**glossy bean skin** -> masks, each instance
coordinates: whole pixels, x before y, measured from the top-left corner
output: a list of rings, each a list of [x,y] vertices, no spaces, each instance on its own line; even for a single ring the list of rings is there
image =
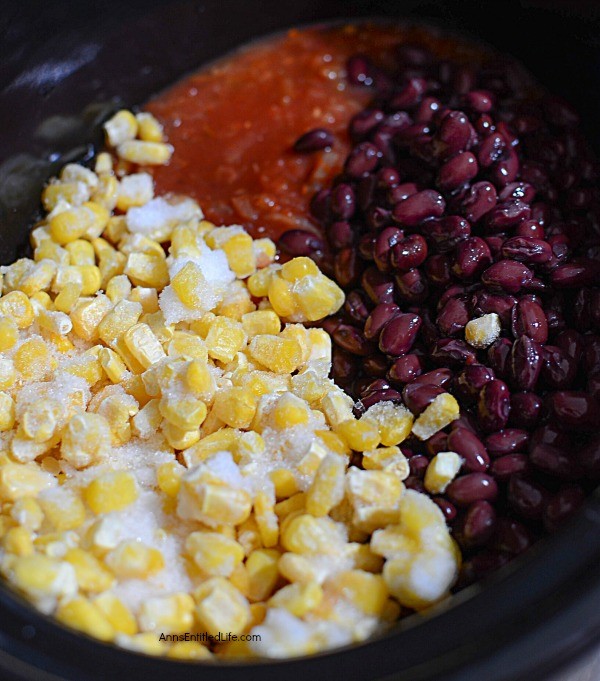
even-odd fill
[[[442,196],[438,193],[432,190],[425,190],[412,195],[395,205],[392,213],[394,220],[404,227],[414,227],[429,218],[439,217],[443,214],[445,207],[445,202]]]
[[[324,243],[322,238],[314,233],[299,229],[289,230],[283,234],[279,241],[279,245],[282,250],[293,257],[302,256],[309,256],[324,249]]]
[[[483,272],[481,278],[483,283],[492,290],[499,290],[512,294],[517,293],[533,280],[533,273],[529,268],[522,264],[513,260],[503,259],[492,265]]]
[[[541,305],[533,301],[522,299],[512,308],[511,315],[511,324],[513,335],[517,338],[522,335],[526,335],[532,340],[543,345],[548,339],[548,327],[546,315]]]
[[[512,345],[510,361],[510,371],[511,381],[515,388],[522,391],[534,391],[539,378],[543,363],[542,350],[540,344],[532,340],[527,335],[522,335]]]
[[[463,404],[468,405],[475,403],[483,386],[495,377],[493,370],[481,364],[468,364],[456,374],[454,389],[455,393]]]
[[[582,429],[587,430],[596,428],[600,422],[600,407],[596,401],[591,396],[584,392],[580,391],[557,391],[549,396],[548,404],[551,413],[564,428],[571,429]]]
[[[543,412],[543,403],[539,396],[532,392],[519,392],[517,393],[512,393],[510,398],[511,402],[510,423],[513,427],[531,428],[535,427],[541,419]]]
[[[510,400],[510,394],[507,386],[502,380],[494,379],[484,385],[480,392],[478,403],[478,415],[480,424],[483,429],[488,432],[492,432],[500,430],[506,426],[510,412],[511,407]]]
[[[381,303],[372,310],[367,319],[364,328],[364,335],[369,340],[373,340],[378,339],[383,327],[395,317],[402,314],[400,309],[395,303]]]
[[[294,151],[301,153],[309,153],[332,147],[334,141],[334,136],[329,130],[321,128],[317,128],[307,132],[297,139],[294,145]]]
[[[422,373],[424,368],[424,363],[421,357],[415,354],[410,353],[396,359],[389,369],[388,373],[388,377],[391,382],[396,384],[403,385],[412,381]]]
[[[452,430],[448,438],[448,449],[457,453],[464,461],[463,466],[464,470],[471,472],[484,472],[489,468],[490,460],[486,448],[479,438],[475,434],[464,428],[460,427]]]
[[[397,357],[406,354],[411,348],[415,341],[422,323],[421,317],[410,313],[401,314],[397,315],[384,326],[379,337],[379,348],[383,354],[393,357]]]
[[[496,457],[514,453],[527,451],[529,440],[529,433],[523,429],[507,428],[488,435],[485,440],[485,447],[492,457]]]
[[[459,507],[466,507],[478,501],[493,501],[496,499],[498,492],[497,484],[493,478],[483,473],[470,473],[454,480],[447,488],[446,493],[452,503]]]
[[[513,475],[510,479],[508,487],[508,503],[521,517],[531,520],[537,520],[541,519],[545,508],[550,498],[549,492],[541,485],[532,481],[521,475]]]

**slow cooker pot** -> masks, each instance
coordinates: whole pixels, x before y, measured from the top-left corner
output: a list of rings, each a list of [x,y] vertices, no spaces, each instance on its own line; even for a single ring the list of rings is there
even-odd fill
[[[4,0],[0,15],[0,263],[7,264],[26,251],[28,225],[35,219],[41,186],[60,164],[89,157],[100,139],[99,124],[116,105],[136,105],[195,68],[250,40],[292,25],[364,16],[378,16],[433,23],[485,41],[519,58],[543,84],[570,100],[582,114],[588,136],[598,151],[600,147],[600,26],[596,2],[506,2],[501,3],[373,0],[324,0],[320,2],[153,0],[62,1],[51,3],[22,0]],[[345,681],[384,679],[403,681],[511,681],[548,679],[600,642],[600,492],[596,492],[570,524],[489,579],[460,593],[447,608],[405,620],[385,636],[362,645],[304,659],[271,662],[195,664],[157,659],[132,653],[75,634],[34,611],[18,596],[0,584],[0,678],[5,679],[192,679],[236,681],[342,677]]]

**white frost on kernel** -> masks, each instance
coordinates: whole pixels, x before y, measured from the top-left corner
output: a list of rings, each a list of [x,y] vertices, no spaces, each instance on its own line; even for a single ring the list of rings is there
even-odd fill
[[[128,230],[133,233],[141,233],[150,238],[163,238],[167,235],[179,224],[195,219],[203,219],[203,212],[196,202],[190,199],[169,202],[160,196],[149,201],[145,205],[128,209],[126,218]]]

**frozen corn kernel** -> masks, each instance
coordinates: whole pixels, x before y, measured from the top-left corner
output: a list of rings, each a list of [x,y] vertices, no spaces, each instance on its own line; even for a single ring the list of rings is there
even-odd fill
[[[138,496],[138,488],[135,479],[131,473],[124,471],[115,471],[100,475],[90,482],[83,492],[83,498],[91,510],[96,514],[107,513],[124,509],[135,501]]]
[[[64,556],[64,560],[73,566],[77,580],[79,589],[82,591],[90,593],[101,593],[111,588],[115,582],[114,577],[94,555],[80,548],[75,547],[68,550]]]
[[[93,463],[97,463],[107,457],[111,447],[111,433],[109,423],[102,415],[90,413],[82,413],[74,416],[69,422],[62,436],[61,456],[76,468],[84,468]]]
[[[10,317],[2,316],[0,319],[0,352],[4,352],[14,347],[18,340],[19,336],[19,331],[15,320]]]
[[[339,389],[335,389],[328,392],[321,400],[320,407],[326,418],[329,425],[334,428],[338,426],[343,422],[353,419],[353,409],[354,403],[352,398]]]
[[[462,465],[462,460],[457,453],[449,451],[450,452],[438,452],[430,462],[426,470],[424,481],[424,485],[427,490],[433,494],[440,494],[444,493],[447,487],[457,475]]]
[[[400,480],[404,480],[410,475],[410,467],[407,459],[398,446],[392,446],[390,447],[383,447],[373,450],[364,452],[362,462],[363,468],[367,470],[386,470],[395,474]]]
[[[141,112],[135,115],[138,125],[138,131],[137,135],[142,141],[157,142],[164,142],[164,137],[163,128],[159,121],[151,114],[146,112]]]
[[[40,291],[48,291],[57,270],[57,266],[55,262],[47,258],[36,263],[19,281],[19,289],[30,297],[34,294]]]
[[[249,277],[247,283],[249,292],[254,296],[258,298],[263,298],[267,296],[270,282],[275,270],[270,267],[258,271]]]
[[[229,577],[237,566],[241,564],[244,558],[244,550],[238,542],[222,534],[214,532],[192,532],[186,539],[186,551],[204,574],[211,576]]]
[[[35,312],[27,295],[20,291],[11,291],[0,298],[0,315],[12,319],[16,324],[19,329],[23,329],[27,328],[33,323],[35,316]]]
[[[68,315],[63,312],[57,311],[53,311],[41,310],[37,317],[40,327],[58,336],[66,336],[72,330],[73,326],[72,322]]]
[[[301,363],[302,357],[302,349],[296,340],[283,338],[280,336],[265,334],[254,336],[249,345],[249,353],[251,358],[271,371],[275,373],[289,374],[295,371]]]
[[[81,288],[81,283],[74,283],[73,288],[69,289],[68,300],[65,297],[64,304],[61,300],[61,307],[63,312],[69,312],[74,331],[79,338],[88,341],[94,341],[98,336],[98,330],[100,323],[104,318],[112,309],[113,305],[109,298],[103,294],[99,294],[95,297],[91,299],[79,299]],[[57,297],[57,300],[70,285],[68,284]]]
[[[259,310],[244,314],[242,317],[242,325],[245,332],[249,338],[259,335],[278,335],[281,328],[281,322],[276,313],[272,310]]]
[[[281,530],[281,544],[287,550],[296,553],[307,554],[316,553],[331,554],[336,552],[345,542],[345,537],[341,526],[328,517],[316,518],[308,514],[301,514],[286,520]]]
[[[169,282],[169,276],[166,262],[164,258],[158,255],[137,252],[129,254],[124,272],[136,286],[142,286],[154,288],[160,292]]]
[[[209,356],[214,359],[225,363],[232,361],[236,353],[242,349],[246,343],[246,336],[241,323],[224,317],[217,317],[211,324],[205,340]]]
[[[46,521],[55,531],[60,532],[71,530],[80,527],[84,522],[86,518],[86,512],[85,507],[79,495],[76,491],[61,486],[56,488],[44,491],[39,497],[39,502],[44,514]]]
[[[316,321],[334,313],[338,311],[344,302],[344,293],[334,282],[322,274],[305,276],[294,282],[292,290],[297,311],[294,316],[294,321]]]
[[[360,570],[349,570],[338,574],[332,584],[333,590],[362,611],[366,616],[381,616],[387,603],[389,594],[385,581],[381,576]]]
[[[412,431],[420,440],[426,440],[447,426],[453,421],[459,418],[460,414],[460,408],[455,398],[450,393],[442,393],[435,398],[420,415],[413,425]]]
[[[127,368],[117,353],[108,348],[102,348],[99,352],[98,358],[104,371],[109,379],[113,383],[120,383],[125,380],[127,373]]]
[[[376,421],[367,417],[364,417],[359,420],[354,419],[350,419],[343,421],[336,426],[336,431],[347,443],[350,448],[356,451],[363,451],[375,448],[379,445],[380,441],[379,429]]]
[[[36,464],[25,464],[6,462],[0,466],[0,499],[3,501],[14,501],[23,497],[35,496],[44,490],[49,489],[57,484],[56,480],[53,475],[42,470]]]
[[[468,322],[465,328],[465,339],[471,346],[480,349],[485,349],[490,345],[499,337],[501,330],[501,325],[499,316],[495,313],[490,313]]]
[[[15,423],[15,406],[14,401],[10,395],[5,392],[0,392],[0,432],[5,432],[11,430]]]
[[[162,553],[157,549],[149,546],[140,541],[130,540],[120,542],[120,543],[106,555],[105,561],[108,567],[114,572],[116,576],[126,579],[144,579],[161,571],[165,565]]]
[[[117,152],[119,158],[140,165],[165,165],[170,159],[174,150],[171,145],[163,143],[138,140],[127,140],[118,145]]]
[[[296,301],[293,292],[293,284],[282,278],[279,271],[273,273],[268,282],[268,298],[271,305],[275,311],[280,317],[287,318],[291,318],[297,311]]]
[[[115,634],[115,630],[101,611],[96,605],[85,598],[81,597],[77,597],[60,604],[55,614],[58,621],[70,627],[103,641],[109,641],[113,639]]]
[[[410,434],[414,419],[413,415],[407,408],[400,404],[396,404],[390,401],[384,401],[376,404],[369,408],[365,413],[363,417],[375,420],[378,426],[382,445],[387,446],[397,445],[404,441]]]
[[[308,405],[303,400],[288,392],[279,397],[271,412],[271,416],[273,424],[277,429],[284,430],[299,425],[304,425],[308,423],[310,416]]]
[[[179,592],[168,596],[149,598],[141,604],[138,616],[141,630],[171,633],[179,633],[189,631],[193,623],[195,602],[192,597],[186,593]]]
[[[197,604],[195,612],[199,626],[209,634],[216,635],[220,632],[230,632],[237,635],[242,634],[250,620],[250,610],[248,602],[242,594],[224,578],[214,577],[207,580],[194,591],[193,596]]]
[[[136,619],[128,607],[116,596],[112,593],[108,592],[104,592],[94,598],[92,602],[103,614],[106,619],[114,629],[117,632],[128,635],[133,635],[137,633],[138,629]]]
[[[16,556],[28,556],[34,553],[33,537],[32,532],[22,526],[9,528],[2,538],[2,547],[8,554],[12,554]]]
[[[126,345],[137,361],[146,369],[166,356],[162,346],[148,325],[143,323],[138,323],[128,328],[123,337]]]
[[[44,519],[44,513],[38,501],[33,497],[22,497],[14,502],[10,511],[10,516],[21,526],[30,531],[37,531],[41,526]]]
[[[144,205],[153,198],[154,192],[153,179],[148,173],[138,173],[125,176],[121,180],[118,187],[116,202],[116,206],[119,210],[126,211],[134,207],[138,207]]]
[[[336,454],[328,454],[321,462],[306,497],[306,511],[315,516],[325,516],[344,498],[346,461],[340,456]]]
[[[254,250],[252,237],[248,234],[244,233],[239,233],[234,235],[222,244],[221,248],[225,252],[231,270],[235,273],[238,278],[243,279],[248,277],[256,271],[256,258]]]
[[[278,590],[269,600],[267,605],[272,608],[283,608],[298,617],[302,617],[319,606],[323,598],[323,591],[320,585],[315,582],[309,582],[307,583],[296,583],[285,586]]]
[[[248,428],[252,422],[256,412],[256,408],[257,404],[255,395],[248,389],[239,387],[231,387],[229,388],[223,388],[217,392],[213,405],[213,412],[219,419],[232,428]]]
[[[109,120],[104,123],[104,128],[106,135],[108,144],[114,148],[126,141],[135,139],[138,131],[138,122],[133,114],[127,110],[120,110],[112,116]]]
[[[38,554],[32,554],[27,556],[17,557],[11,566],[9,577],[14,585],[38,603],[61,597],[69,598],[77,593],[77,583],[74,568],[67,563]]]
[[[158,488],[170,497],[176,497],[179,492],[181,484],[181,478],[185,469],[185,468],[175,461],[172,461],[161,464],[157,469],[156,474]]]
[[[280,556],[279,550],[271,549],[258,549],[250,552],[245,563],[249,579],[248,592],[248,596],[249,600],[254,602],[263,601],[270,596],[275,588],[279,575],[278,563]]]
[[[270,496],[262,490],[256,494],[254,502],[254,515],[259,531],[263,547],[270,548],[276,545],[279,537],[279,523],[278,518],[274,510],[274,502]]]
[[[16,351],[13,356],[13,360],[15,368],[21,375],[24,379],[37,380],[41,379],[48,373],[56,368],[57,363],[45,341],[41,337],[32,336],[23,342]]]
[[[184,431],[197,430],[207,417],[207,406],[200,400],[192,397],[176,398],[166,398],[164,397],[160,399],[159,406],[160,413],[171,424]]]

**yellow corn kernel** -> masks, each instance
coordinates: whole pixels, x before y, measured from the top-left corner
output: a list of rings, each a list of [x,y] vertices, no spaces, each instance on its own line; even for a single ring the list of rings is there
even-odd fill
[[[195,334],[183,331],[175,331],[168,345],[168,353],[169,357],[182,357],[191,360],[200,360],[205,364],[208,360],[208,351],[204,341]]]
[[[385,446],[391,446],[396,445],[404,441],[410,434],[414,419],[410,411],[402,405],[387,401],[378,403],[369,408],[363,417],[375,420],[378,425],[381,438],[381,443]]]
[[[412,432],[421,440],[426,440],[460,417],[460,408],[455,398],[449,393],[442,393],[435,398],[417,418],[412,428]]]
[[[354,403],[351,397],[339,389],[329,391],[321,400],[320,407],[325,416],[328,423],[333,429],[343,422],[353,418],[353,413],[352,411]]]
[[[281,555],[278,564],[279,571],[284,578],[293,583],[307,584],[319,580],[319,572],[314,563],[309,557],[302,555],[289,552]]]
[[[213,656],[209,649],[200,643],[195,641],[177,641],[169,649],[167,653],[168,658],[183,660],[204,660],[211,659]]]
[[[129,300],[140,303],[143,308],[144,314],[153,314],[159,312],[158,292],[155,288],[136,286],[129,296]]]
[[[46,331],[44,335],[49,342],[52,343],[56,350],[61,353],[68,353],[74,350],[74,344],[65,336],[61,336],[50,331]]]
[[[248,277],[256,271],[256,259],[253,247],[253,241],[250,235],[246,233],[239,233],[230,237],[226,242],[222,244],[221,249],[225,252],[231,270],[235,273],[238,278],[243,279]]]
[[[55,405],[47,402],[43,400],[39,400],[29,405],[20,416],[21,426],[24,435],[37,443],[42,443],[47,441],[54,435],[57,425],[57,411]]]
[[[63,287],[54,300],[54,306],[56,310],[68,314],[74,309],[79,298],[82,292],[82,284],[78,282],[69,282]]]
[[[274,508],[274,503],[265,492],[261,491],[256,494],[254,502],[254,514],[257,524],[263,545],[267,548],[271,548],[277,544],[279,535],[279,526],[278,517],[275,513]]]
[[[138,122],[133,114],[129,111],[123,109],[114,114],[111,118],[104,123],[104,128],[106,135],[108,144],[114,148],[126,141],[135,139],[138,131]]]
[[[237,540],[243,548],[246,556],[250,555],[252,551],[262,548],[262,543],[256,522],[253,516],[250,516],[247,520],[240,524],[236,529]]]
[[[0,353],[12,349],[18,340],[19,335],[18,332],[18,326],[12,317],[2,316],[0,318]]]
[[[349,447],[356,451],[363,451],[373,449],[379,445],[380,439],[378,426],[375,420],[363,417],[359,420],[351,419],[344,421],[336,426],[336,431],[341,437],[345,439]]]
[[[82,299],[76,300],[70,313],[70,317],[73,324],[73,330],[77,336],[86,341],[94,341],[98,336],[98,328],[100,323],[107,314],[112,310],[113,306],[110,300],[104,294],[100,294],[90,300]],[[69,312],[69,309],[65,309],[61,303],[64,312]],[[80,290],[81,284],[78,285]],[[67,302],[65,299],[65,306]]]
[[[344,293],[335,283],[320,273],[318,276],[306,276],[294,283],[293,290],[296,307],[298,311],[295,317],[296,321],[315,321],[323,318],[338,311],[344,302]]]
[[[332,431],[324,430],[316,430],[315,433],[325,446],[330,450],[335,453],[346,456],[350,456],[351,451],[344,439]]]
[[[204,421],[207,415],[207,407],[201,400],[189,397],[177,398],[164,398],[160,398],[159,407],[160,412],[165,419],[178,428],[185,431],[197,430]]]
[[[110,589],[114,583],[114,578],[111,574],[94,555],[80,548],[71,548],[65,553],[64,560],[73,566],[80,591],[98,593]]]
[[[335,580],[332,580],[332,587],[334,591],[349,601],[367,615],[380,617],[387,603],[389,594],[387,586],[382,576],[359,570],[349,570],[337,574]]]
[[[106,207],[94,201],[84,202],[82,208],[86,213],[88,224],[84,235],[89,239],[99,238],[108,224],[110,214]]]
[[[248,428],[252,421],[256,412],[256,399],[253,393],[246,388],[234,387],[220,389],[215,396],[213,407],[214,414],[222,421],[233,428]]]
[[[84,522],[86,518],[86,512],[85,507],[78,493],[64,487],[59,487],[44,492],[39,498],[39,502],[47,522],[57,532],[62,532],[75,529],[81,526]]]
[[[65,366],[64,369],[66,372],[84,379],[91,388],[103,378],[102,368],[98,358],[86,352],[82,356],[78,357],[71,363]]]
[[[201,359],[194,359],[189,365],[186,374],[186,385],[192,392],[200,397],[206,402],[212,400],[216,390],[216,384],[215,379],[206,361]]]
[[[106,285],[106,296],[115,304],[131,295],[132,287],[127,275],[123,274],[111,278]]]
[[[288,282],[294,282],[303,277],[309,275],[315,276],[319,274],[320,270],[313,260],[307,257],[296,257],[284,264],[280,271],[281,276]]]
[[[331,387],[330,382],[326,379],[319,377],[314,370],[308,370],[292,376],[291,380],[292,392],[300,398],[311,404],[319,402],[329,391]]]
[[[127,606],[116,596],[108,591],[95,597],[93,600],[94,605],[102,612],[104,616],[116,632],[122,633],[128,635],[133,635],[137,633],[138,629],[136,619]]]
[[[52,299],[48,293],[44,291],[39,291],[31,295],[30,299],[35,308],[38,315],[42,310],[49,310],[53,309],[53,303]]]
[[[450,452],[438,452],[431,460],[425,472],[424,485],[427,490],[434,494],[442,494],[458,473],[462,464],[462,460],[457,453],[449,451]]]
[[[309,410],[308,405],[302,400],[289,392],[283,394],[277,401],[273,408],[271,415],[274,425],[277,429],[284,430],[299,425],[304,425],[308,423],[309,419]]]
[[[125,333],[131,327],[136,324],[143,310],[139,303],[131,302],[126,300],[122,300],[109,312],[104,316],[98,326],[98,336],[109,346],[114,344],[118,337]]]
[[[284,338],[280,336],[262,334],[253,337],[249,345],[249,353],[251,358],[265,367],[274,373],[291,374],[297,369],[302,360],[302,349],[296,340]]]
[[[77,267],[77,269],[81,275],[82,286],[81,295],[86,296],[94,295],[100,288],[102,281],[101,273],[98,267],[94,265],[82,265]]]
[[[6,293],[20,289],[21,282],[35,267],[34,263],[28,258],[20,258],[10,265],[3,267],[3,290]]]
[[[275,504],[274,511],[279,518],[285,518],[291,514],[300,511],[304,511],[306,500],[306,494],[302,492],[299,492],[286,499]]]
[[[57,266],[55,262],[49,259],[45,259],[38,262],[20,279],[18,288],[24,293],[29,296],[41,291],[45,291],[49,289],[56,272]]]
[[[135,285],[154,288],[160,291],[169,283],[169,275],[166,262],[164,258],[157,255],[144,253],[131,253],[128,257],[124,272]]]
[[[187,593],[180,592],[167,596],[150,598],[143,601],[140,608],[138,617],[142,631],[151,631],[171,633],[182,633],[190,630],[194,619],[194,608],[195,604],[193,598]]]
[[[49,226],[50,233],[52,240],[62,246],[79,239],[85,235],[92,222],[90,214],[82,207],[67,209],[55,215],[50,219]]]
[[[200,433],[198,429],[188,430],[180,428],[165,420],[162,427],[163,434],[167,442],[173,449],[180,450],[186,450],[195,445],[200,440]]]
[[[295,583],[287,585],[276,592],[269,600],[267,606],[274,608],[284,608],[297,617],[302,617],[319,606],[323,598],[323,591],[320,585],[314,581],[307,583]]]
[[[161,464],[156,470],[157,484],[160,490],[170,497],[176,497],[181,486],[181,478],[185,470],[185,468],[175,461],[172,461]]]
[[[120,144],[117,148],[117,154],[120,158],[135,164],[144,165],[165,165],[170,159],[174,150],[172,146],[164,143],[135,140],[129,140]]]
[[[275,489],[275,495],[278,500],[289,498],[298,491],[298,486],[294,474],[288,469],[283,468],[272,471],[269,475]]]
[[[71,242],[66,245],[66,249],[69,254],[70,261],[70,265],[80,266],[83,265],[95,265],[95,254],[93,246],[89,241],[78,239],[78,240]]]
[[[306,500],[306,512],[318,517],[327,515],[344,497],[344,492],[346,460],[337,454],[329,454],[321,461],[312,484],[307,493]]]
[[[98,186],[92,193],[92,198],[95,203],[103,207],[108,211],[112,211],[116,206],[119,187],[118,181],[114,175],[110,174],[110,172],[103,172],[99,179]]]
[[[90,413],[82,413],[74,416],[69,422],[62,435],[61,456],[76,468],[83,468],[93,463],[97,463],[107,457],[111,447],[111,433],[109,423],[103,415]]]
[[[206,312],[200,319],[192,321],[190,325],[191,330],[203,339],[205,339],[210,329],[210,327],[216,318],[215,314],[211,312]]]
[[[137,135],[141,140],[151,142],[164,142],[164,137],[163,128],[159,121],[151,114],[146,112],[142,112],[135,115],[138,123],[138,130]]]
[[[225,317],[216,317],[211,324],[205,340],[209,356],[214,359],[226,363],[232,361],[238,351],[239,351],[246,345],[246,337],[241,323]]]
[[[216,635],[220,632],[226,631],[238,635],[245,631],[246,627],[250,620],[250,608],[247,600],[238,590],[225,579],[221,577],[213,577],[201,584],[192,594],[197,604],[196,609],[196,618],[201,629],[212,635]]]
[[[135,434],[143,439],[147,439],[153,436],[159,429],[162,419],[162,415],[159,409],[159,400],[155,399],[149,399],[145,398],[141,400],[141,395],[137,394],[133,397],[141,404],[144,400],[146,402],[139,412],[132,417],[132,424],[134,428]],[[129,394],[133,394],[129,388]]]
[[[39,310],[38,319],[38,323],[41,328],[57,336],[65,336],[70,333],[73,327],[72,321],[66,313],[58,311]]]
[[[113,166],[112,158],[109,152],[100,152],[96,157],[95,161],[94,172],[99,175],[112,172]]]
[[[33,323],[35,316],[35,312],[27,295],[20,291],[12,291],[0,298],[0,315],[12,319],[16,324],[19,329],[27,328]]]
[[[465,327],[465,340],[473,347],[480,349],[485,349],[497,339],[501,331],[501,323],[498,314],[494,313],[490,313],[469,321]]]
[[[4,501],[14,501],[23,497],[35,496],[44,490],[53,487],[56,483],[54,476],[42,470],[35,464],[20,464],[14,463],[10,462],[3,462],[0,468],[0,499]]]
[[[72,182],[53,182],[46,186],[42,193],[42,202],[46,211],[52,211],[63,202],[75,206],[81,205],[85,201],[89,199],[90,194],[90,190],[86,183],[78,181]]]
[[[186,551],[205,575],[213,576],[229,577],[237,566],[241,564],[244,558],[244,550],[238,542],[222,534],[215,532],[192,532],[186,539]]]
[[[250,553],[245,563],[249,581],[248,586],[248,596],[249,600],[254,602],[263,601],[269,597],[273,592],[279,577],[278,563],[280,556],[279,550],[271,549],[257,549]]]
[[[107,282],[113,277],[118,275],[123,274],[127,259],[125,255],[116,251],[104,251],[99,257],[98,266],[100,270],[102,278],[102,286],[105,287]]]
[[[34,552],[33,537],[32,532],[24,527],[11,527],[4,535],[2,539],[2,544],[3,548],[7,553],[19,556],[31,556]]]
[[[246,520],[250,514],[252,503],[250,495],[243,489],[230,487],[225,485],[208,483],[204,482],[197,470],[192,469],[182,477],[182,482],[179,497],[178,514],[185,519],[196,519],[212,527],[219,525],[238,525]]]
[[[339,550],[340,543],[345,540],[336,522],[328,517],[316,518],[308,514],[301,514],[285,520],[281,532],[281,544],[286,550],[296,553],[333,553]]]
[[[124,334],[124,341],[130,351],[137,361],[146,369],[166,356],[161,344],[147,324],[139,323],[130,327]]]
[[[110,217],[102,237],[117,245],[121,240],[126,238],[128,232],[126,216],[122,215]],[[94,249],[96,252],[97,248]]]
[[[15,404],[11,396],[4,392],[0,392],[0,432],[4,432],[12,429],[15,423]]]
[[[99,352],[98,358],[104,371],[112,383],[120,383],[125,379],[127,372],[127,368],[117,353],[108,348],[102,348]]]
[[[275,270],[267,267],[267,268],[257,271],[248,278],[247,283],[248,289],[252,296],[259,298],[263,298],[267,296],[270,282]]]
[[[269,238],[254,239],[254,247],[257,263],[257,267],[263,268],[269,265],[274,261],[276,254],[276,244]]]
[[[363,468],[367,470],[386,470],[395,474],[399,479],[404,480],[410,474],[410,468],[407,459],[398,446],[391,446],[389,447],[383,447],[370,451],[364,452],[362,462]]]
[[[203,461],[211,455],[221,451],[234,451],[239,433],[232,428],[224,427],[204,437],[184,454],[185,461],[188,466],[194,465]]]
[[[115,635],[115,630],[99,608],[87,599],[82,597],[76,597],[59,605],[56,611],[55,616],[58,621],[70,627],[103,641],[109,641],[113,639]]]
[[[83,498],[91,510],[96,514],[107,513],[124,509],[136,500],[138,496],[138,488],[135,479],[130,472],[123,471],[115,471],[100,475],[89,483],[83,493]]]
[[[18,348],[13,357],[14,366],[19,373],[26,379],[38,380],[57,367],[57,363],[43,339],[39,337],[33,336],[24,341]]]
[[[245,332],[250,339],[257,335],[278,335],[281,328],[281,322],[276,313],[272,310],[259,310],[244,314],[242,317],[242,325]]]
[[[44,519],[44,514],[40,505],[36,499],[32,497],[22,497],[14,502],[10,511],[10,516],[21,526],[32,531],[37,531],[41,526]]]
[[[108,553],[105,559],[107,565],[119,578],[128,579],[145,578],[161,571],[164,567],[164,559],[161,552],[157,549],[148,546],[140,541],[129,540],[120,542],[117,547]]]
[[[279,316],[285,318],[293,316],[297,309],[294,294],[292,288],[292,284],[281,277],[279,272],[275,272],[270,278],[268,286],[268,299],[274,310]]]
[[[35,600],[41,600],[50,597],[72,597],[77,591],[77,583],[72,566],[64,562],[58,561],[46,556],[37,554],[17,557],[11,564],[10,573],[10,580],[17,588]]]

